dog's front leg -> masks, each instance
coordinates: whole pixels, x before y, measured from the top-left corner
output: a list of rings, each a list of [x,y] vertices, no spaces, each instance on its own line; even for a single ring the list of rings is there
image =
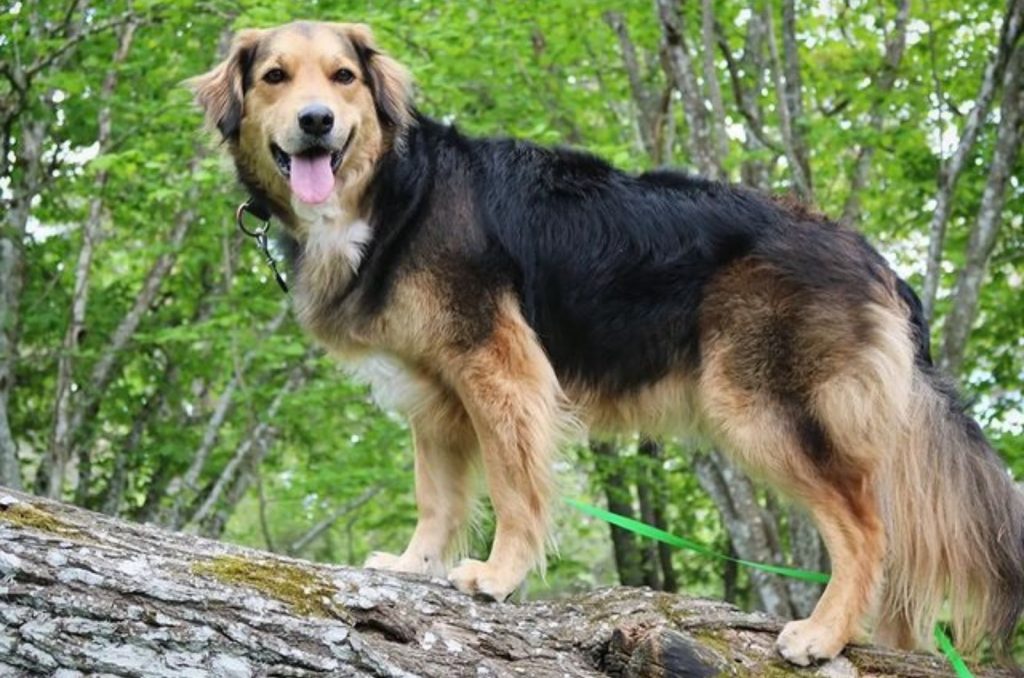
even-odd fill
[[[534,334],[516,309],[504,308],[496,320],[494,329],[485,343],[457,357],[451,378],[476,431],[479,440],[486,479],[496,518],[495,538],[488,561],[465,560],[449,573],[449,579],[459,590],[502,600],[519,586],[531,568],[543,565],[552,487],[551,464],[559,426],[561,392],[553,371]]]
[[[453,544],[467,522],[471,501],[470,469],[476,450],[476,438],[466,412],[454,398],[436,395],[410,419],[415,447],[415,486],[418,521],[410,542],[401,555],[379,552],[372,553],[365,563],[365,567],[443,577]]]

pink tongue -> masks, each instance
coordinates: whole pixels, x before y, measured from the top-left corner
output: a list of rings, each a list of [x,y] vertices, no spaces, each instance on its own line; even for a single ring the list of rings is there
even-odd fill
[[[329,196],[334,186],[334,175],[331,169],[330,154],[323,154],[312,157],[291,156],[290,179],[290,184],[293,191],[303,202],[316,204],[325,201]]]

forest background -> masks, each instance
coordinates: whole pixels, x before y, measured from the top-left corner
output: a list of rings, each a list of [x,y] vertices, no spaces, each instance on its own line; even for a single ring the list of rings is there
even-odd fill
[[[867,234],[924,299],[936,359],[958,379],[970,408],[1018,478],[1024,477],[1024,162],[1019,153],[1024,122],[1024,0],[750,0],[369,2],[41,0],[0,5],[0,482],[119,516],[322,561],[359,564],[370,550],[400,551],[414,524],[410,438],[402,419],[377,410],[367,392],[303,337],[255,248],[234,227],[234,209],[244,196],[180,82],[213,66],[234,29],[309,18],[370,23],[380,44],[415,73],[419,109],[477,135],[509,135],[588,149],[631,171],[670,165],[794,197]],[[557,466],[564,491],[748,559],[828,568],[820,541],[804,515],[748,480],[715,450],[691,441],[621,437],[568,448]],[[532,578],[520,595],[539,598],[618,582],[717,597],[789,617],[808,613],[815,588],[655,546],[566,510],[557,515],[558,551],[544,581]],[[490,527],[486,510],[470,548],[481,555]]]

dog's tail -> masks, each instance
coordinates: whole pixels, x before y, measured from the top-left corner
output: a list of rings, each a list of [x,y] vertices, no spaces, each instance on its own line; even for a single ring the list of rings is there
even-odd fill
[[[900,629],[897,644],[932,647],[933,627],[948,599],[948,613],[957,646],[970,653],[985,637],[989,638],[997,652],[1007,653],[1017,623],[1024,609],[1024,494],[1016,487],[1003,463],[985,438],[978,424],[966,413],[953,386],[933,369],[927,350],[927,331],[918,313],[911,314],[919,338],[907,442],[903,449],[889,449],[886,463],[880,474],[882,508],[888,534],[889,560],[880,613],[880,628]]]

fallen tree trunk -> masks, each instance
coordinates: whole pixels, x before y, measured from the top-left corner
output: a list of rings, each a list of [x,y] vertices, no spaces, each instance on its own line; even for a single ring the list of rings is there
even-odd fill
[[[943,658],[863,647],[849,648],[841,658],[815,669],[797,670],[777,659],[772,646],[782,622],[766,615],[745,613],[723,603],[631,588],[603,590],[568,599],[501,605],[456,593],[445,582],[306,562],[136,524],[0,488],[0,675],[225,676],[553,676],[773,676],[796,675],[863,676],[952,676]]]

